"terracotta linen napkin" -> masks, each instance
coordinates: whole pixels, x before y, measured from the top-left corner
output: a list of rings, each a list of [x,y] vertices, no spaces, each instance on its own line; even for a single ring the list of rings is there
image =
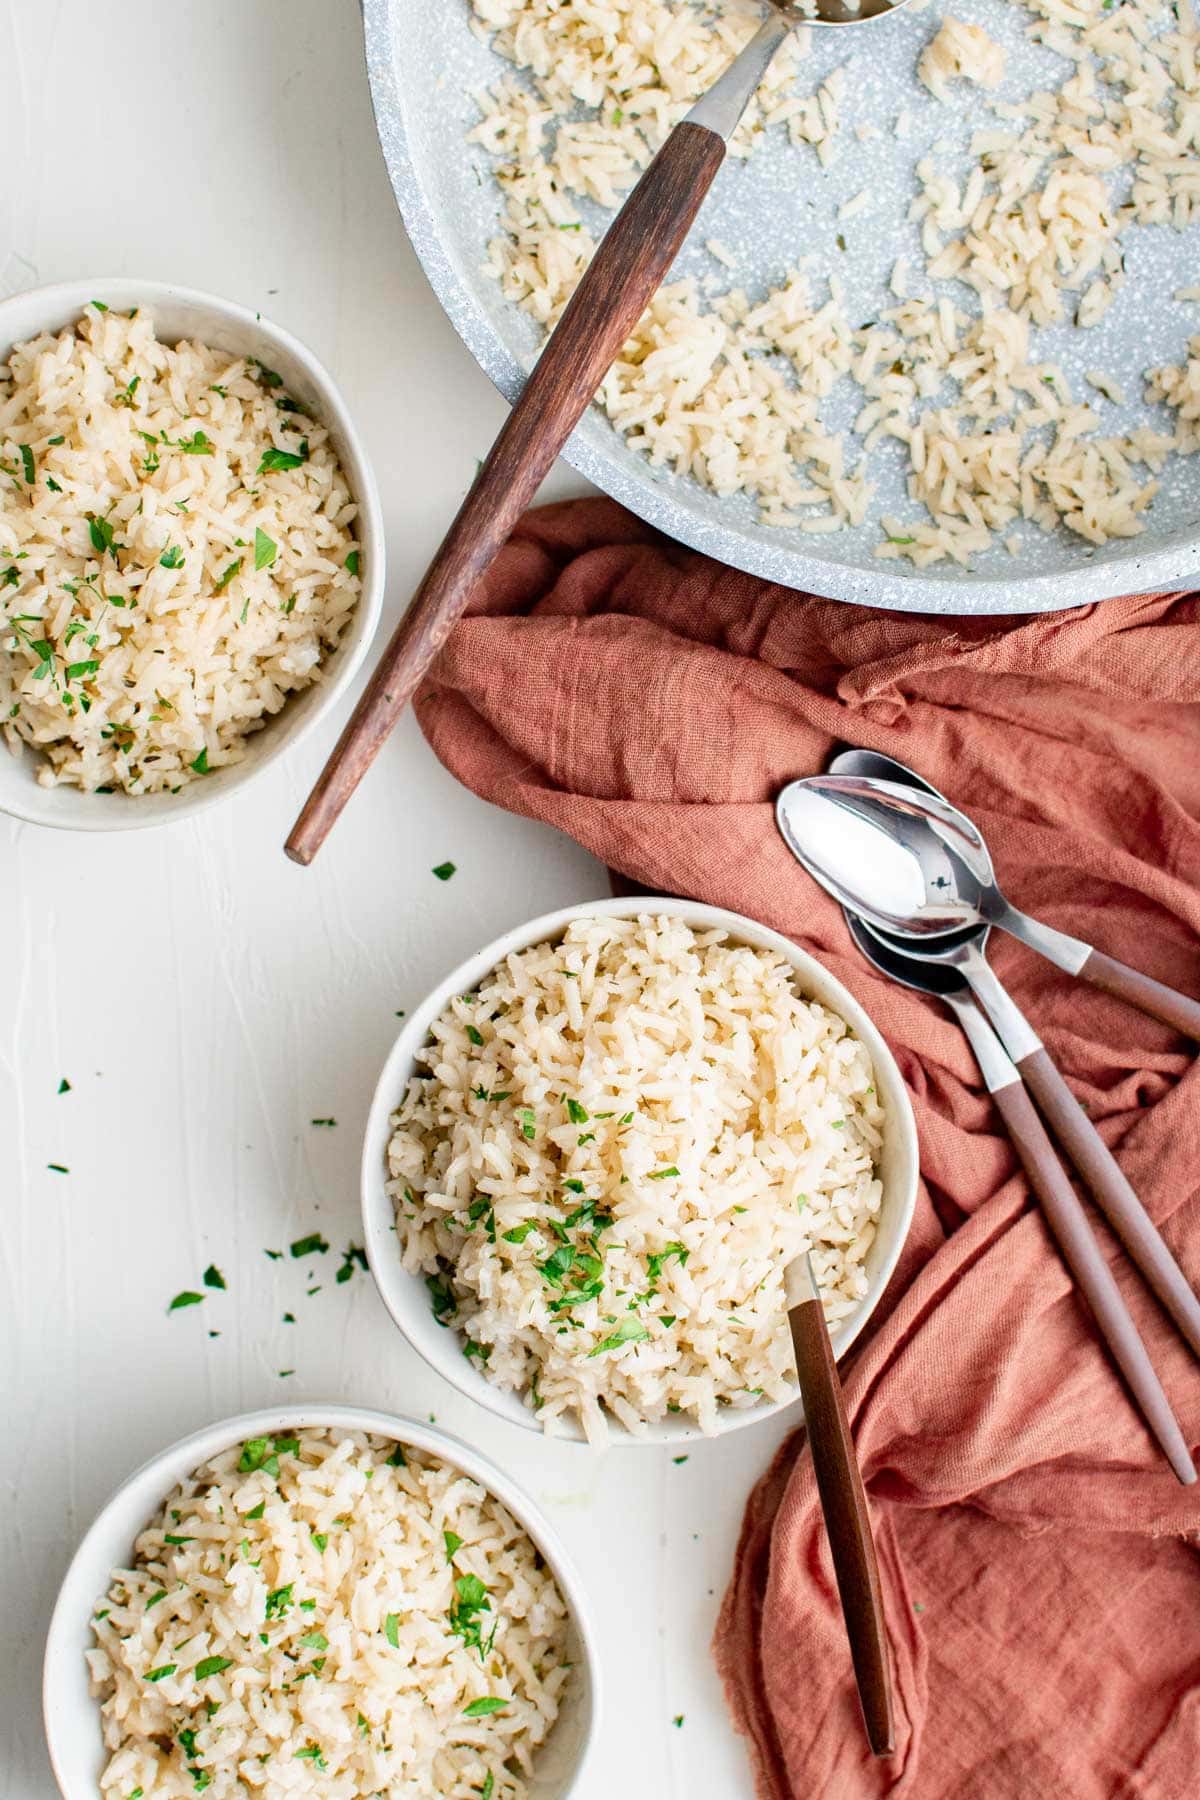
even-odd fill
[[[924,1173],[916,1218],[898,1273],[846,1375],[847,1400],[875,1516],[898,1701],[898,1754],[881,1765],[866,1756],[811,1466],[793,1438],[752,1493],[714,1644],[735,1722],[749,1741],[757,1794],[844,1800],[894,1793],[934,1800],[1174,1800],[1200,1791],[1200,1490],[1177,1485],[1134,1412],[1056,1255],[959,1030],[935,1004],[878,978],[852,948],[839,912],[789,857],[774,828],[771,799],[785,780],[821,767],[839,740],[899,755],[968,808],[989,839],[1003,883],[1019,905],[1186,991],[1200,994],[1200,595],[1150,594],[1049,616],[972,620],[887,614],[779,590],[668,543],[607,501],[577,501],[528,515],[455,632],[417,703],[421,725],[446,766],[488,800],[556,826],[640,883],[740,910],[784,931],[822,959],[867,1007],[894,1048],[917,1110]],[[993,957],[1193,1279],[1200,1280],[1200,1085],[1193,1046],[1116,1000],[1072,981],[998,933]],[[1192,1446],[1200,1444],[1200,1369],[1110,1238],[1102,1239]]]

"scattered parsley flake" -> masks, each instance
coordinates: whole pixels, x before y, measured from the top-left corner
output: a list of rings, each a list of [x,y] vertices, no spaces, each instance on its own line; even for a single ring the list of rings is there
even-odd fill
[[[503,1698],[492,1696],[486,1696],[471,1702],[463,1711],[462,1716],[469,1718],[486,1717],[503,1710],[508,1706],[509,1702]]]
[[[184,1290],[177,1294],[170,1303],[168,1309],[169,1313],[201,1303],[204,1297],[201,1293],[189,1290]]]
[[[680,1171],[675,1165],[671,1165],[664,1168],[649,1172],[647,1178],[653,1180],[659,1180],[680,1176]]]
[[[384,1634],[389,1644],[394,1648],[399,1648],[399,1616],[395,1613],[390,1613],[385,1617]]]
[[[212,1289],[225,1290],[227,1284],[222,1274],[214,1264],[210,1264],[204,1272],[203,1279],[204,1285]]]
[[[183,567],[185,559],[181,546],[169,545],[159,559],[159,566],[169,570],[173,570]]]
[[[25,478],[27,485],[34,485],[36,478],[36,469],[34,457],[31,447],[25,443],[18,446]]]
[[[359,576],[360,566],[360,553],[358,549],[354,549],[347,557],[344,565],[348,572],[354,577]]]
[[[338,1124],[335,1118],[329,1117],[327,1118],[314,1118],[310,1120],[310,1124],[314,1127],[321,1128],[334,1128]]]
[[[233,1659],[217,1655],[202,1660],[196,1666],[193,1672],[197,1680],[202,1680],[219,1673],[232,1666]]]
[[[450,880],[456,872],[456,865],[451,861],[446,861],[434,867],[431,872],[439,881],[446,882]]]
[[[278,554],[278,546],[260,527],[256,527],[254,545],[254,562],[256,571],[261,571],[273,565]]]
[[[208,753],[206,745],[190,765],[193,772],[203,775],[209,773]]]
[[[461,1546],[463,1539],[453,1531],[447,1529],[443,1531],[443,1535],[447,1559],[451,1562],[457,1551]]]
[[[49,1163],[46,1168],[50,1171],[66,1175],[70,1172],[68,1167],[54,1163]]]
[[[156,1683],[176,1672],[177,1664],[169,1663],[147,1672],[144,1677],[146,1681]]]
[[[290,1254],[293,1259],[299,1259],[315,1253],[324,1254],[329,1251],[329,1245],[320,1232],[315,1232],[292,1242],[290,1246]]]

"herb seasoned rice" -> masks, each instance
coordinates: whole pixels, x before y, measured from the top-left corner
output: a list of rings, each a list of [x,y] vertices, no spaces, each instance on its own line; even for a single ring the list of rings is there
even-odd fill
[[[876,1172],[884,1121],[867,1052],[840,1018],[796,993],[792,968],[776,954],[726,941],[722,931],[696,932],[676,917],[575,920],[561,940],[514,953],[473,994],[457,998],[440,1018],[394,1119],[387,1166],[404,1265],[426,1275],[435,1312],[492,1382],[521,1394],[548,1431],[576,1417],[592,1440],[604,1441],[609,1417],[635,1434],[670,1412],[684,1412],[712,1432],[722,1409],[793,1398],[795,1377],[784,1295],[785,1266],[810,1248],[831,1322],[853,1313],[867,1290],[864,1260],[873,1240],[883,1190]]]
[[[323,425],[300,410],[270,368],[196,343],[161,344],[149,313],[119,314],[92,304],[75,327],[16,346],[0,375],[0,716],[9,748],[40,751],[39,782],[144,794],[173,790],[245,756],[246,741],[295,694],[321,678],[321,661],[338,643],[359,598],[361,581],[353,523],[357,510]]]
[[[87,1653],[109,1756],[99,1787],[106,1800],[144,1793],[148,1800],[239,1800],[248,1793],[341,1800],[392,1793],[437,1800],[523,1800],[534,1756],[553,1726],[568,1679],[566,1606],[529,1536],[479,1483],[429,1455],[361,1434],[309,1429],[230,1448],[183,1482],[137,1540],[131,1567],[117,1571],[92,1623],[98,1646]]]

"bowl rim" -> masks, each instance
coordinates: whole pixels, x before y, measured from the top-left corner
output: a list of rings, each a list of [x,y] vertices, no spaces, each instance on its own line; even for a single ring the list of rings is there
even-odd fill
[[[53,817],[37,798],[59,790],[40,788],[35,777],[11,794],[0,782],[0,814],[48,829],[89,834],[153,829],[191,819],[233,798],[267,769],[296,750],[336,705],[359,671],[377,635],[386,583],[386,540],[380,496],[371,461],[339,384],[324,364],[303,341],[265,315],[215,293],[170,282],[113,275],[63,281],[25,289],[0,297],[0,360],[7,361],[14,341],[7,320],[19,309],[35,306],[49,318],[61,313],[81,313],[94,297],[110,307],[177,304],[205,310],[239,329],[268,339],[301,367],[317,389],[326,412],[322,421],[342,439],[339,457],[357,508],[356,528],[367,566],[358,604],[337,650],[345,655],[333,676],[288,699],[317,690],[306,717],[293,725],[287,739],[229,768],[220,786],[194,782],[168,807],[128,805],[101,807],[88,819]],[[29,746],[18,762],[38,754]],[[64,330],[65,325],[43,325],[37,329]],[[286,700],[277,718],[285,718],[289,707]],[[0,744],[0,757],[10,758],[9,750]]]
[[[561,1800],[574,1792],[598,1742],[603,1705],[603,1683],[596,1624],[582,1579],[557,1530],[515,1480],[488,1457],[449,1432],[402,1415],[346,1403],[317,1401],[263,1408],[226,1417],[199,1428],[149,1456],[119,1482],[101,1505],[78,1543],[62,1577],[46,1635],[42,1664],[42,1708],[44,1733],[54,1776],[64,1800],[91,1800],[95,1787],[86,1795],[72,1785],[59,1751],[60,1718],[71,1702],[63,1684],[66,1672],[77,1656],[82,1662],[86,1621],[79,1613],[79,1593],[91,1562],[104,1560],[107,1573],[113,1565],[99,1555],[101,1541],[123,1503],[130,1506],[142,1487],[162,1482],[161,1498],[143,1515],[146,1522],[178,1479],[245,1437],[276,1434],[281,1428],[362,1431],[392,1439],[443,1459],[480,1483],[502,1503],[543,1554],[558,1583],[577,1635],[584,1672],[580,1745]],[[97,1757],[103,1750],[98,1702],[88,1698],[95,1711]],[[90,1610],[101,1588],[85,1604]]]
[[[840,1360],[869,1322],[894,1272],[913,1222],[919,1178],[919,1152],[914,1113],[901,1072],[884,1037],[860,1003],[812,954],[778,932],[742,914],[700,902],[657,895],[637,895],[591,900],[558,909],[512,927],[459,963],[410,1011],[384,1060],[366,1121],[360,1171],[364,1242],[370,1268],[384,1306],[406,1340],[432,1368],[462,1394],[509,1423],[543,1435],[536,1416],[518,1396],[489,1382],[460,1352],[457,1333],[444,1328],[440,1337],[416,1336],[409,1327],[415,1313],[412,1302],[420,1278],[403,1269],[397,1256],[393,1211],[383,1174],[390,1120],[414,1066],[415,1052],[427,1041],[431,1024],[455,994],[470,990],[509,954],[561,935],[573,920],[596,916],[635,918],[642,914],[678,916],[695,929],[725,928],[735,940],[779,952],[805,983],[825,988],[830,998],[819,1002],[839,1014],[868,1048],[878,1084],[888,1103],[890,1129],[896,1132],[901,1172],[898,1192],[887,1200],[896,1220],[895,1239],[876,1269],[866,1301],[843,1327],[832,1332],[834,1355]],[[647,1423],[644,1432],[635,1435],[613,1418],[609,1442],[616,1447],[706,1442],[800,1406],[798,1393],[785,1401],[765,1401],[749,1409],[724,1409],[715,1435],[682,1416]],[[554,1441],[586,1443],[581,1427],[557,1424]]]

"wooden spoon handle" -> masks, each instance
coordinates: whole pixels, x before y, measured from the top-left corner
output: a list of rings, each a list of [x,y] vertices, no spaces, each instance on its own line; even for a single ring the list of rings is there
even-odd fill
[[[993,1096],[1063,1257],[1147,1425],[1181,1483],[1194,1483],[1196,1474],[1191,1454],[1135,1325],[1089,1225],[1083,1207],[1057,1157],[1025,1089],[1019,1081],[996,1090]]]
[[[893,1754],[894,1742],[890,1672],[879,1577],[866,1497],[857,1463],[838,1374],[820,1299],[802,1301],[789,1310],[789,1321],[808,1437],[870,1749],[877,1757]]]
[[[1079,972],[1082,979],[1128,1002],[1140,1010],[1161,1020],[1193,1040],[1200,1041],[1200,1002],[1175,990],[1103,953],[1094,948]]]
[[[534,369],[352,715],[286,842],[287,855],[300,864],[310,863],[465,608],[473,590],[525,510],[669,268],[726,154],[726,143],[716,132],[687,121],[676,127],[613,221]]]
[[[1048,1124],[1127,1251],[1193,1351],[1200,1357],[1200,1302],[1122,1170],[1044,1049],[1040,1047],[1016,1064]]]

